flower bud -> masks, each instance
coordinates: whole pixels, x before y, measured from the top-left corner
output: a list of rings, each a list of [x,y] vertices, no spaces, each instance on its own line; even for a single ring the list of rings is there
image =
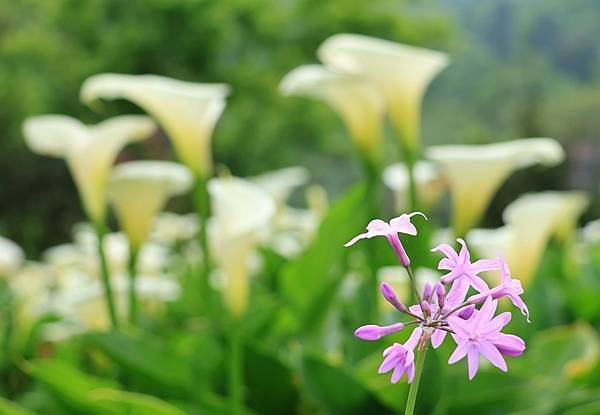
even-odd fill
[[[404,323],[395,323],[395,324],[388,326],[367,325],[359,327],[355,332],[355,336],[363,340],[372,341],[377,340],[386,335],[402,330],[404,327]]]
[[[399,301],[392,287],[388,283],[383,282],[380,286],[380,290],[384,298],[392,305],[401,312],[406,313],[409,311],[407,307],[401,303]]]
[[[472,315],[475,309],[475,306],[473,305],[469,305],[467,306],[458,312],[457,316],[462,319],[466,319],[465,320],[469,319]]]
[[[429,304],[427,301],[423,300],[421,303],[421,307],[425,315],[429,316],[433,313],[431,313],[431,309]]]
[[[428,282],[427,281],[424,285],[422,297],[423,297],[423,301],[429,302],[431,300],[432,292],[433,294],[433,289],[432,285]]]
[[[435,290],[437,299],[437,302],[440,309],[444,309],[443,308],[445,304],[445,291],[444,286],[440,283],[436,284]]]

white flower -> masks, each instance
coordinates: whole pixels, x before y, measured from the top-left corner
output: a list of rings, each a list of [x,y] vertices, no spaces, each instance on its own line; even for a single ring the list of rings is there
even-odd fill
[[[194,239],[198,233],[199,227],[198,218],[196,214],[184,214],[182,215],[170,212],[162,212],[155,218],[151,232],[150,239],[155,242],[168,245],[172,245],[180,241],[188,241]]]
[[[182,194],[190,190],[193,183],[192,173],[184,166],[177,163],[165,161],[132,161],[117,165],[113,170],[108,188],[109,198],[114,208],[122,228],[128,236],[131,246],[136,251],[148,237],[154,218],[163,208],[170,197]]]
[[[70,117],[59,115],[47,115],[28,118],[23,125],[23,131],[26,143],[31,150],[37,154],[65,158],[79,192],[84,207],[90,219],[95,223],[103,223],[106,215],[106,189],[110,168],[121,149],[128,143],[148,138],[155,129],[155,124],[146,116],[121,116],[112,118],[93,126],[86,126],[77,120]]]
[[[381,144],[381,122],[385,110],[384,99],[373,85],[362,78],[333,71],[321,65],[303,65],[292,70],[281,80],[280,91],[285,95],[304,96],[323,100],[335,110],[341,116],[358,148],[373,160],[378,160]]]
[[[266,172],[248,179],[269,193],[273,197],[277,204],[279,209],[283,208],[287,202],[290,196],[295,189],[304,185],[309,181],[309,175],[307,169],[299,166],[294,166]]]
[[[16,243],[4,237],[0,236],[0,277],[12,277],[20,268],[24,260],[24,252]]]
[[[582,237],[583,241],[587,243],[592,245],[600,243],[600,218],[590,222],[585,225],[582,230]]]
[[[415,180],[417,185],[419,198],[419,203],[426,211],[435,206],[447,186],[446,180],[440,173],[435,164],[427,161],[417,161],[415,165]],[[407,202],[408,198],[408,171],[405,163],[395,163],[385,168],[383,174],[383,180],[387,187],[394,191],[396,210],[398,212],[404,212],[408,210]]]
[[[213,223],[212,242],[214,247],[215,259],[225,278],[225,285],[223,291],[226,306],[236,316],[243,314],[247,307],[249,291],[249,259],[251,253],[260,241],[261,235],[275,214],[275,203],[270,195],[255,184],[243,179],[232,177],[210,179],[208,187],[213,215]]]
[[[403,143],[409,148],[413,149],[418,146],[421,106],[424,93],[431,80],[448,64],[448,57],[444,53],[406,45],[386,40],[355,34],[336,34],[323,42],[318,51],[319,58],[327,66],[348,74],[362,75],[375,84],[386,99],[389,113]]]
[[[225,99],[229,92],[228,86],[224,84],[207,84],[187,82],[154,75],[128,75],[107,73],[90,77],[83,84],[80,92],[81,100],[88,104],[99,98],[111,100],[122,98],[133,102],[155,118],[165,129],[172,141],[179,160],[199,175],[207,177],[212,173],[212,156],[210,148],[212,132],[225,107]]]
[[[525,194],[513,202],[504,210],[503,217],[506,226],[493,230],[485,230],[477,229],[467,233],[467,240],[480,255],[487,257],[503,256],[509,265],[513,275],[527,285],[531,282],[542,258],[549,239],[554,235],[567,238],[582,210],[572,208],[578,206],[584,195],[577,191],[563,192],[548,192]]]
[[[485,145],[449,145],[428,147],[425,151],[428,158],[438,163],[449,182],[452,200],[453,218],[453,227],[456,235],[463,235],[479,221],[494,194],[500,186],[515,170],[538,164],[553,166],[563,161],[565,156],[564,150],[556,140],[545,138],[529,138]]]

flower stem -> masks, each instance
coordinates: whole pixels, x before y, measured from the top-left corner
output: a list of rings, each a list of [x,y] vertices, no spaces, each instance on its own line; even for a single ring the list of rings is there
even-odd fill
[[[238,327],[234,327],[230,334],[230,348],[229,371],[229,390],[231,410],[231,415],[238,415],[242,414],[243,402],[243,342]]]
[[[198,174],[194,186],[194,204],[199,223],[199,229],[198,240],[203,256],[202,261],[201,282],[201,287],[205,300],[207,299],[210,292],[209,279],[211,267],[211,260],[210,249],[208,241],[207,224],[210,208],[208,191],[207,186],[207,180]]]
[[[415,376],[409,390],[409,392],[405,411],[405,415],[413,415],[417,395],[421,376],[424,364],[427,349],[423,348],[419,353],[417,358],[415,370]]]
[[[102,282],[104,287],[105,297],[108,312],[112,325],[114,329],[118,328],[118,323],[112,288],[110,280],[110,273],[107,259],[104,247],[104,237],[106,233],[106,226],[103,224],[96,224],[95,229],[97,237],[97,246],[101,270]]]
[[[129,319],[131,324],[133,325],[137,324],[138,311],[137,302],[136,282],[137,270],[138,249],[131,246],[128,264],[129,284]]]
[[[422,301],[420,295],[418,291],[418,287],[416,285],[416,280],[414,275],[410,266],[405,267],[405,268],[407,272],[411,285],[413,289],[413,293],[420,307]]]

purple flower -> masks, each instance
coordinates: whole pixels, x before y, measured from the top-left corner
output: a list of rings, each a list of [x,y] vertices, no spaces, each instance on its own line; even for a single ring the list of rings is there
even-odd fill
[[[484,302],[488,296],[497,299],[505,297],[508,297],[511,301],[522,313],[526,318],[528,322],[530,322],[529,311],[526,305],[520,297],[520,295],[524,293],[520,280],[511,278],[510,270],[507,263],[500,258],[498,258],[498,262],[501,266],[501,284],[491,289],[469,297],[468,302],[471,304],[478,304]]]
[[[464,240],[460,238],[456,239],[462,246],[459,254],[450,246],[446,244],[442,244],[432,249],[432,253],[438,251],[443,253],[446,257],[439,261],[438,269],[449,270],[450,272],[441,278],[442,283],[447,284],[457,280],[464,280],[478,291],[481,292],[489,290],[487,283],[478,275],[480,272],[499,269],[500,265],[496,260],[482,259],[471,263],[469,251]]]
[[[373,341],[378,340],[382,337],[396,332],[401,330],[405,327],[403,323],[397,323],[387,326],[368,325],[362,326],[355,330],[355,336],[363,340]]]
[[[414,357],[414,349],[418,344],[421,338],[423,331],[421,328],[415,328],[411,335],[404,345],[396,343],[386,349],[383,353],[384,359],[379,368],[378,373],[386,373],[393,369],[391,380],[392,383],[397,383],[406,372],[409,384],[413,381],[415,372]]]
[[[401,312],[406,313],[408,312],[408,308],[403,304],[399,301],[392,287],[388,283],[383,282],[380,286],[380,290],[384,298],[392,305]]]
[[[366,228],[367,232],[358,235],[344,245],[346,247],[351,246],[359,240],[376,236],[385,236],[395,252],[402,266],[407,267],[410,265],[410,260],[405,251],[397,234],[402,233],[414,236],[417,232],[416,228],[411,222],[411,217],[417,215],[421,215],[427,220],[426,216],[420,212],[413,212],[409,214],[404,214],[393,219],[388,223],[382,220],[378,219],[370,221]]]
[[[519,337],[499,332],[511,320],[511,315],[508,311],[493,317],[497,307],[497,301],[488,296],[480,310],[475,310],[468,320],[464,320],[456,316],[450,316],[447,320],[450,327],[454,332],[452,336],[457,344],[456,348],[447,363],[453,364],[467,356],[469,379],[473,378],[477,372],[480,354],[502,371],[507,371],[507,366],[502,354],[509,356],[520,356],[525,349],[525,343]]]

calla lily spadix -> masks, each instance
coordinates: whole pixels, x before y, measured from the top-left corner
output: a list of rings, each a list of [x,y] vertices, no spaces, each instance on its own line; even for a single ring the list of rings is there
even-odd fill
[[[494,194],[503,182],[516,170],[537,164],[548,166],[553,166],[563,162],[566,153],[557,141],[549,138],[529,138],[484,145],[453,145],[433,146],[426,149],[426,156],[437,163],[448,180],[452,199],[453,218],[452,223],[456,235],[463,235],[479,221]]]
[[[355,34],[337,34],[325,40],[318,49],[319,59],[327,66],[344,73],[363,76],[375,84],[385,97],[389,114],[403,145],[413,152],[418,147],[420,124],[420,115],[422,100],[426,89],[431,81],[449,62],[446,53],[406,45],[391,41]]]
[[[126,99],[138,105],[155,118],[164,128],[172,141],[179,160],[200,176],[206,178],[212,173],[212,157],[210,148],[212,132],[225,107],[225,99],[229,92],[228,86],[224,84],[209,84],[186,82],[165,77],[152,75],[130,75],[106,73],[93,76],[87,79],[82,86],[80,96],[82,102],[89,104],[97,99]]]
[[[416,162],[415,167],[415,179],[418,189],[419,205],[428,210],[435,206],[447,186],[446,181],[435,164],[431,162],[421,160]],[[385,168],[383,172],[383,181],[387,187],[393,190],[396,210],[400,212],[408,210],[407,204],[409,189],[409,184],[408,169],[405,163],[395,163]]]
[[[115,167],[112,173],[108,189],[109,198],[116,211],[117,216],[122,227],[129,239],[132,249],[137,250],[148,237],[154,218],[162,209],[170,197],[186,193],[192,188],[193,178],[191,171],[181,164],[165,161],[132,161],[120,164]]]
[[[367,155],[370,160],[375,161],[379,159],[382,141],[381,132],[381,125],[385,107],[384,98],[374,86],[363,78],[334,71],[324,66],[314,64],[299,66],[288,73],[282,80],[279,87],[281,94],[308,97],[323,100],[335,110],[342,118],[359,150]]]
[[[28,118],[23,125],[23,131],[26,143],[32,152],[37,154],[65,158],[79,192],[84,208],[90,219],[97,225],[104,223],[106,214],[106,188],[111,167],[117,155],[126,144],[148,138],[156,128],[154,122],[146,116],[129,115],[112,118],[93,126],[87,126],[73,118],[61,115],[46,115]]]
[[[24,253],[20,246],[11,240],[4,237],[0,236],[0,277],[10,277],[19,270],[24,260]]]
[[[212,238],[216,261],[225,278],[223,293],[225,304],[233,316],[239,316],[243,314],[247,307],[249,292],[249,273],[248,260],[253,250],[260,241],[261,235],[275,214],[275,203],[272,197],[265,191],[248,180],[232,177],[210,179],[208,186],[213,214],[212,231]]]
[[[568,237],[567,229],[573,230],[574,225],[583,211],[571,208],[579,203],[584,195],[577,191],[557,192],[548,192],[525,194],[508,205],[502,215],[506,226],[491,230],[475,229],[467,234],[467,239],[481,256],[502,256],[510,266],[513,274],[526,285],[530,283],[537,269],[549,240],[554,235],[561,237]]]

